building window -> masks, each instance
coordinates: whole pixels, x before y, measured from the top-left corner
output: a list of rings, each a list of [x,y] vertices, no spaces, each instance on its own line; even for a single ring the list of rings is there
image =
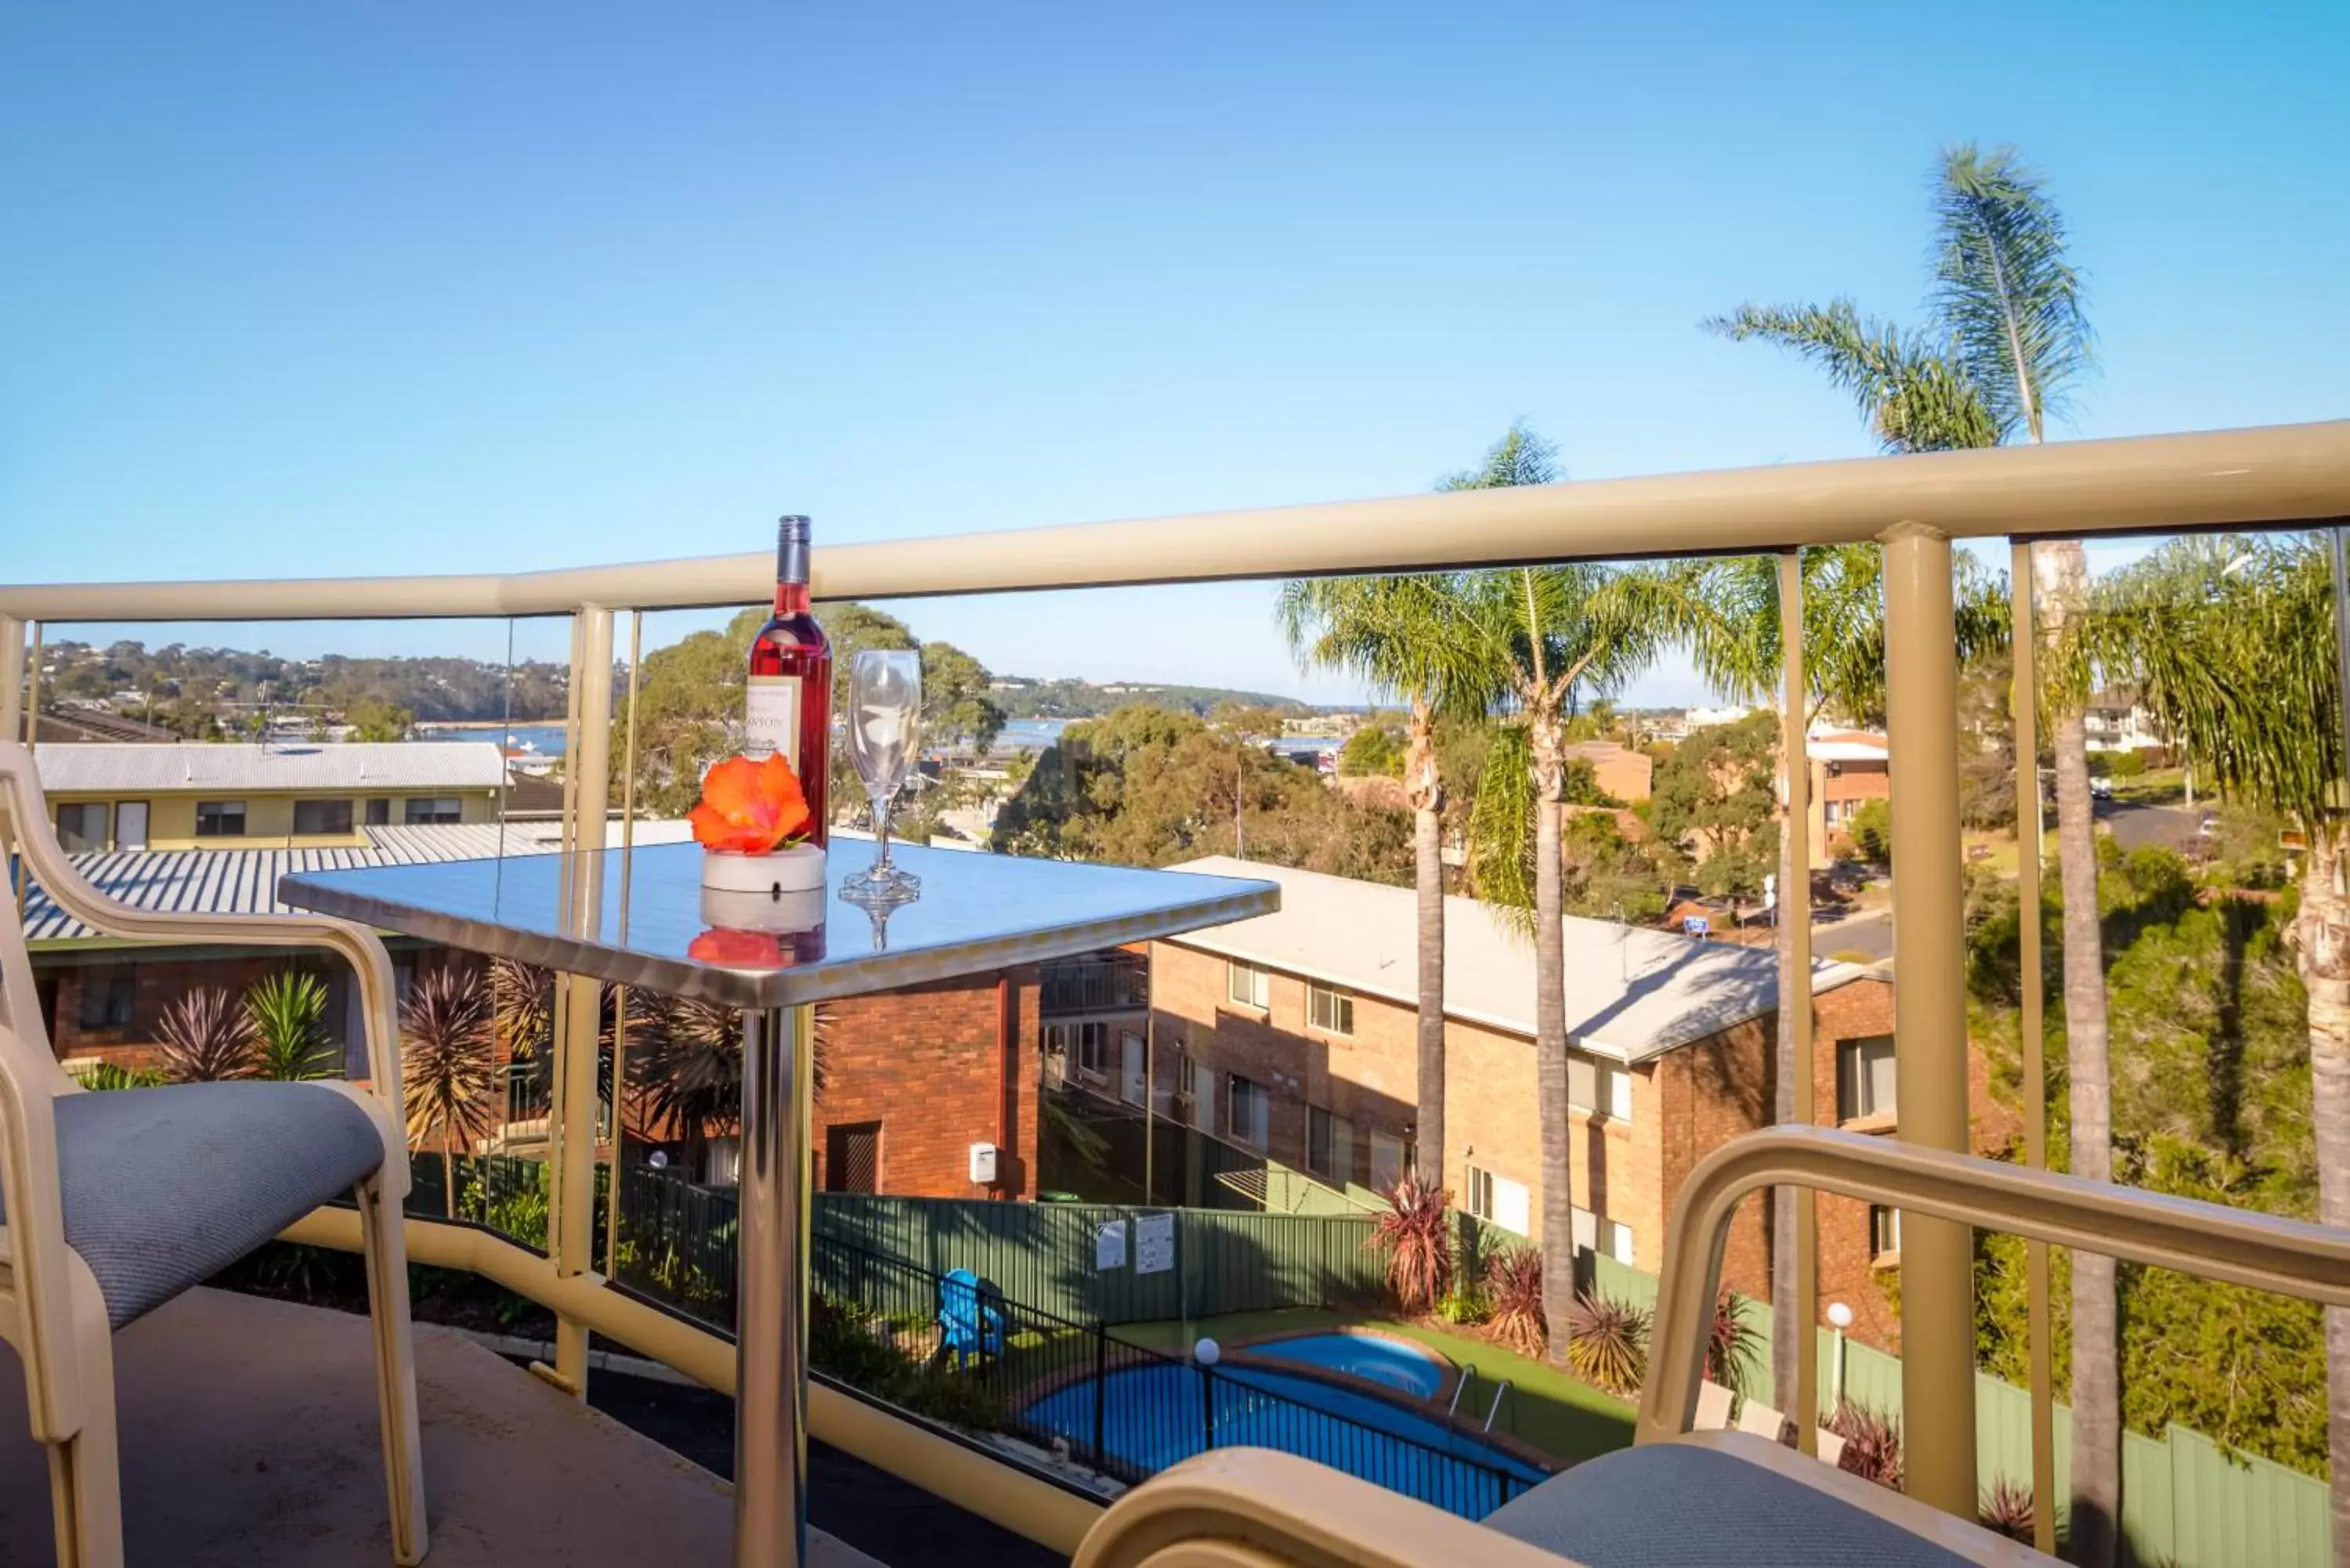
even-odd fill
[[[1237,1075],[1229,1076],[1228,1127],[1233,1138],[1263,1154],[1269,1147],[1269,1121],[1270,1097],[1263,1085]]]
[[[112,1030],[129,1027],[133,1019],[136,996],[136,969],[130,964],[90,966],[81,971],[78,1023],[83,1030]]]
[[[1108,1024],[1101,1022],[1087,1022],[1076,1026],[1079,1067],[1084,1074],[1097,1079],[1106,1078],[1108,1071]]]
[[[352,803],[348,800],[296,800],[294,806],[294,833],[298,836],[347,836],[352,832],[353,819]]]
[[[1119,1042],[1120,1079],[1119,1096],[1124,1103],[1139,1106],[1144,1106],[1148,1088],[1146,1070],[1146,1044],[1142,1036],[1129,1032],[1121,1032]]]
[[[107,805],[102,802],[59,804],[56,809],[57,833],[61,847],[69,852],[104,850],[106,846]]]
[[[198,838],[240,836],[245,834],[246,806],[244,801],[198,801],[195,810],[195,834]]]
[[[1346,992],[1318,984],[1309,984],[1307,990],[1309,1025],[1314,1028],[1335,1035],[1350,1036],[1354,1033],[1354,999]]]
[[[1628,1070],[1622,1064],[1577,1053],[1569,1053],[1569,1095],[1571,1106],[1587,1115],[1628,1123],[1632,1113],[1631,1078]]]
[[[1416,1158],[1416,1148],[1412,1142],[1376,1129],[1370,1133],[1370,1151],[1371,1186],[1381,1193],[1390,1192],[1406,1172],[1411,1168]]]
[[[1207,1062],[1187,1059],[1183,1069],[1190,1105],[1190,1121],[1194,1129],[1204,1134],[1214,1135],[1215,1071]]]
[[[365,803],[364,824],[369,826],[389,826],[390,821],[390,803],[389,799],[378,798],[369,800]]]
[[[1635,1262],[1633,1234],[1627,1226],[1610,1221],[1605,1227],[1608,1247],[1608,1255],[1620,1263],[1632,1267]]]
[[[1896,1106],[1895,1037],[1880,1035],[1840,1041],[1837,1045],[1837,1115],[1840,1122],[1894,1114]]]
[[[1523,1236],[1531,1232],[1530,1192],[1526,1185],[1472,1166],[1466,1168],[1469,1212],[1499,1227]]]
[[[1900,1250],[1900,1213],[1898,1209],[1880,1205],[1871,1205],[1869,1214],[1871,1250],[1873,1260],[1881,1262],[1898,1262]]]
[[[403,802],[403,822],[407,825],[454,825],[460,823],[462,813],[461,803],[456,797],[413,797]]]
[[[1262,1011],[1269,1011],[1269,972],[1261,967],[1237,961],[1228,962],[1228,997],[1232,1005]]]
[[[879,1192],[879,1170],[882,1122],[832,1125],[827,1130],[825,1187],[827,1191],[871,1194]]]
[[[1309,1111],[1307,1164],[1311,1172],[1342,1183],[1353,1181],[1355,1174],[1355,1132],[1350,1119],[1321,1106],[1310,1106]]]

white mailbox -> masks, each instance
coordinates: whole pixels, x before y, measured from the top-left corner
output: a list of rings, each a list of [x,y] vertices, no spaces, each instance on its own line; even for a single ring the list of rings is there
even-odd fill
[[[969,1179],[972,1184],[991,1186],[996,1183],[998,1177],[999,1148],[995,1144],[982,1142],[969,1145]]]

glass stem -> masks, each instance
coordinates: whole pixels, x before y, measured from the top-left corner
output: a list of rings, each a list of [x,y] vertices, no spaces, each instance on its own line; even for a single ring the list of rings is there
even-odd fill
[[[889,827],[890,795],[878,794],[872,797],[879,854],[873,867],[870,879],[879,881],[886,879],[886,874],[891,869]]]

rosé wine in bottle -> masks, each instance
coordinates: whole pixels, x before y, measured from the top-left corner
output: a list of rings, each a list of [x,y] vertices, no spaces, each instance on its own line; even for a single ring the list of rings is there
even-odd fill
[[[827,844],[832,656],[828,642],[810,610],[809,584],[810,525],[806,516],[786,515],[780,520],[777,579],[773,615],[754,639],[749,652],[745,716],[745,753],[757,761],[781,750],[799,777],[811,813],[810,841],[820,846]]]

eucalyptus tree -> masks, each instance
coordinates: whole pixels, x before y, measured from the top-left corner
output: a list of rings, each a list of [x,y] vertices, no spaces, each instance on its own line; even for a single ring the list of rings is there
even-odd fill
[[[2223,793],[2282,816],[2303,836],[2300,899],[2291,930],[2306,999],[2320,1220],[2334,1227],[2350,1225],[2350,904],[2343,885],[2350,833],[2343,815],[2343,697],[2329,552],[2310,536],[2182,538],[2097,586],[2072,640],[2076,685],[2086,687],[2090,672],[2129,680],[2162,732],[2189,737]],[[2350,1312],[2325,1311],[2331,1504],[2336,1562],[2350,1561]]]
[[[1535,960],[1536,1085],[1541,1145],[1543,1294],[1550,1360],[1566,1366],[1574,1280],[1572,1127],[1565,995],[1563,825],[1566,797],[1568,725],[1581,701],[1612,692],[1655,655],[1659,628],[1634,611],[1637,600],[1611,590],[1619,574],[1597,563],[1570,563],[1464,573],[1452,632],[1471,667],[1486,671],[1498,692],[1503,730],[1489,752],[1471,823],[1479,896],[1531,911]],[[1557,480],[1555,448],[1520,422],[1490,450],[1482,465],[1448,479],[1446,489],[1496,488]],[[1530,864],[1523,845],[1529,807],[1534,827]]]
[[[1424,1182],[1442,1189],[1447,1181],[1444,992],[1444,894],[1441,842],[1446,791],[1435,742],[1436,721],[1447,712],[1482,720],[1499,693],[1494,672],[1459,633],[1463,580],[1455,573],[1293,580],[1281,590],[1276,614],[1294,655],[1303,667],[1344,672],[1406,704],[1403,777],[1407,804],[1413,814],[1416,922],[1417,1089],[1414,1162]]]
[[[2092,340],[2064,220],[2040,177],[2008,149],[1981,152],[1970,144],[1945,150],[1938,161],[1934,200],[1936,285],[1923,331],[1862,317],[1848,300],[1822,306],[1747,307],[1707,325],[1726,337],[1773,341],[1804,357],[1856,398],[1879,442],[1888,452],[1928,452],[2040,441],[2091,359]],[[2043,693],[2056,770],[2072,1171],[2096,1179],[2111,1179],[2111,1090],[2092,802],[2087,786],[2085,691],[2059,681]],[[2117,1536],[2120,1425],[2115,1274],[2111,1258],[2082,1252],[2073,1260],[2073,1553],[2082,1563],[2111,1563]],[[2036,545],[2033,574],[2050,639],[2061,639],[2086,596],[2086,562],[2077,541]]]

